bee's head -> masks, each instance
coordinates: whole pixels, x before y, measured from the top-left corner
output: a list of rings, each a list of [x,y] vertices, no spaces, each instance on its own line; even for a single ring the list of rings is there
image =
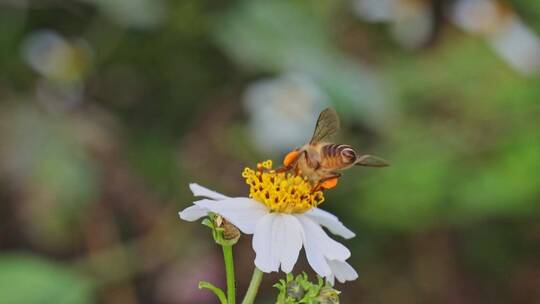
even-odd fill
[[[345,164],[354,164],[357,159],[357,153],[351,148],[346,148],[341,151],[341,155],[342,159]]]

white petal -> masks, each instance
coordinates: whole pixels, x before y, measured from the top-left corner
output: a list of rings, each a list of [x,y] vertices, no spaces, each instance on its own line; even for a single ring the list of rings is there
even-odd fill
[[[255,230],[255,226],[260,219],[265,215],[268,214],[267,208],[262,204],[248,198],[228,198],[220,201],[206,200],[197,201],[194,204],[208,210],[219,214],[240,229],[243,233],[252,234]]]
[[[326,281],[332,286],[336,285],[335,284],[335,276],[332,272],[330,275],[326,276]]]
[[[179,213],[180,218],[187,221],[195,221],[201,218],[206,216],[208,212],[208,209],[195,205],[191,205],[193,206],[188,207]]]
[[[278,271],[279,267],[279,260],[272,253],[272,245],[271,241],[273,236],[272,233],[273,227],[273,223],[276,218],[276,214],[270,213],[266,215],[257,223],[253,237],[252,245],[255,252],[256,253],[255,264],[260,270],[267,273],[274,271]]]
[[[350,256],[350,252],[346,247],[330,238],[324,231],[321,226],[305,215],[295,215],[301,224],[304,232],[304,246],[306,250],[306,255],[309,263],[314,270],[321,276],[327,276],[331,274],[331,270],[327,262],[326,258],[330,259],[345,260]]]
[[[274,223],[274,229],[273,233],[278,236],[275,240],[279,243],[275,245],[276,250],[279,249],[278,257],[281,263],[281,270],[286,273],[291,272],[297,260],[302,247],[303,231],[302,227],[297,218],[289,214],[281,214]],[[277,220],[281,220],[281,224],[276,226]]]
[[[319,244],[323,241],[319,239],[320,235],[313,234],[310,230],[307,230],[305,224],[304,226],[301,219],[300,221],[302,224],[304,231],[304,246],[308,262],[315,272],[320,276],[325,277],[331,274],[331,270],[328,264],[326,259],[322,253],[319,248]]]
[[[206,188],[200,185],[195,183],[190,183],[189,186],[194,196],[200,196],[210,198],[216,200],[223,200],[229,198],[229,197],[219,193]]]
[[[339,282],[343,283],[347,281],[351,281],[357,279],[358,275],[354,268],[351,265],[344,261],[332,260],[327,261],[331,269],[332,273],[332,278],[328,277],[327,276],[327,280],[333,284],[334,275]],[[328,280],[331,279],[332,281]]]
[[[324,256],[330,259],[345,260],[350,257],[350,251],[344,246],[340,243],[330,238],[324,231],[319,224],[315,222],[307,216],[301,215],[295,215],[300,221],[304,230],[305,238],[304,244],[307,246],[309,242],[314,242],[315,244],[309,247],[316,249]]]
[[[313,208],[304,214],[309,217],[320,225],[325,226],[328,230],[334,234],[339,235],[347,239],[349,239],[355,236],[355,233],[350,230],[346,227],[343,224],[336,216],[328,212],[318,208]]]
[[[287,273],[291,272],[298,258],[302,245],[302,227],[298,221],[294,216],[287,214],[268,214],[257,224],[253,239],[253,247],[256,253],[256,257],[255,262],[256,266],[264,272],[268,272],[277,271],[281,263],[281,270]]]

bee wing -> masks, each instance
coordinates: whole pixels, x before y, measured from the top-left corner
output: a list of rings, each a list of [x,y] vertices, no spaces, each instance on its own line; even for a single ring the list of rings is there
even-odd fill
[[[320,114],[317,121],[313,136],[310,141],[310,144],[321,142],[328,138],[335,133],[340,129],[340,125],[339,118],[335,110],[329,108],[325,108]]]
[[[376,156],[370,155],[363,155],[359,157],[355,163],[355,165],[371,167],[385,167],[390,165],[387,161],[383,159]]]

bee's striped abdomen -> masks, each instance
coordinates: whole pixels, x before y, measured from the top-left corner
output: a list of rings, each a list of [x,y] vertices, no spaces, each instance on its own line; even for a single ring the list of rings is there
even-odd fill
[[[357,155],[355,151],[351,146],[343,144],[329,144],[322,147],[322,154],[323,158],[329,167],[341,167],[349,165],[356,161]]]

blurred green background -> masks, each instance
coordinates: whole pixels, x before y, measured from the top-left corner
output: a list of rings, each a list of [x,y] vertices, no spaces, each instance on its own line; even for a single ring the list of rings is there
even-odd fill
[[[197,290],[197,282],[202,279],[225,285],[220,251],[204,226],[179,221],[177,213],[194,201],[187,184],[194,181],[231,196],[248,194],[240,174],[243,168],[269,158],[279,162],[285,152],[308,141],[319,110],[331,105],[341,114],[343,129],[336,140],[390,160],[391,168],[347,170],[336,189],[328,192],[323,208],[337,214],[358,236],[344,242],[352,251],[350,262],[359,272],[359,279],[341,286],[343,303],[540,303],[540,77],[540,1],[512,0],[504,3],[486,0],[432,1],[410,0],[294,1],[126,0],[2,0],[0,10],[0,303],[215,303],[210,292]],[[239,290],[244,291],[251,275],[253,255],[249,236],[244,236],[235,248]],[[270,287],[281,275],[265,276],[258,303],[272,303],[278,291]],[[295,270],[308,269],[303,256]]]

